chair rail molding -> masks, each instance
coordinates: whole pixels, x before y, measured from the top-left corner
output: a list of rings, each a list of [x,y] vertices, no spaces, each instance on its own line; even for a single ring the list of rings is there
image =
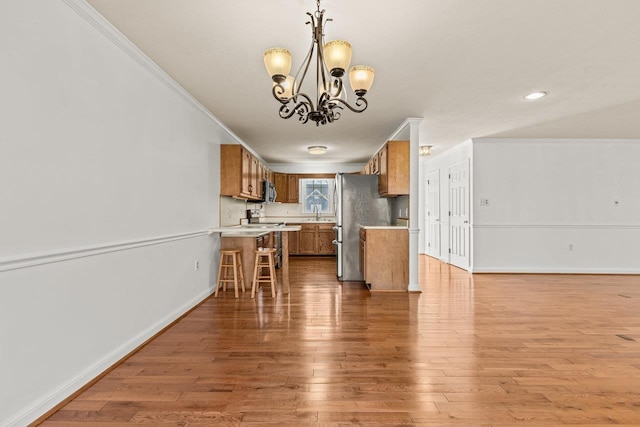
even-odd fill
[[[148,246],[168,243],[180,240],[196,238],[209,235],[208,230],[197,231],[174,234],[120,242],[115,242],[97,245],[32,254],[25,255],[17,257],[0,259],[0,273],[7,271],[31,267],[81,258],[114,252],[128,250]]]

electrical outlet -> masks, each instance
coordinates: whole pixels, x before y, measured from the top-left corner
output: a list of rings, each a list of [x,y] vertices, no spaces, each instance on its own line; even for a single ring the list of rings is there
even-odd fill
[[[573,244],[569,244],[569,251],[573,251]]]
[[[489,204],[489,199],[480,199],[480,205],[483,206],[488,206]]]
[[[194,270],[197,271],[199,270],[199,260],[196,260],[194,266]]]

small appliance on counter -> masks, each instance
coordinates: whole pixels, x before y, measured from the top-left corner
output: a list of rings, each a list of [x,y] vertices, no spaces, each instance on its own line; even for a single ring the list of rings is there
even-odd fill
[[[258,223],[260,222],[260,213],[258,209],[247,209],[246,212],[246,217],[248,221],[249,224]]]

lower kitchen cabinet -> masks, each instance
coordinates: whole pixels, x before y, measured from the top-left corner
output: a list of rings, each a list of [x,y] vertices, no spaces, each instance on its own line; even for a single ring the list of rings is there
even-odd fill
[[[379,228],[361,227],[360,232],[360,269],[367,285],[371,291],[407,291],[409,279],[409,252],[408,229],[401,227],[393,227]]]
[[[295,225],[301,225],[301,230],[298,232],[297,252],[292,252],[291,238],[290,240],[289,251],[290,254],[308,255],[331,255],[335,254],[335,248],[333,244],[334,236],[333,228],[335,223],[304,223]]]
[[[298,255],[299,253],[299,247],[300,231],[291,231],[289,232],[288,233],[288,246],[289,254],[292,255]],[[299,225],[297,224],[291,224],[294,225]]]
[[[312,254],[312,255],[317,253],[316,244],[316,237],[317,233],[315,225],[307,224],[302,224],[302,227],[300,231],[299,246],[299,253],[302,254]]]

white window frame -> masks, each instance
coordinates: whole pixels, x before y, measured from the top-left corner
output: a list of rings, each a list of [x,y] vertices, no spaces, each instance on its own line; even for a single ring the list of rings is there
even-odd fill
[[[313,208],[307,208],[307,199],[308,195],[306,193],[307,181],[328,181],[327,192],[326,197],[328,202],[327,209],[319,211],[318,215],[326,215],[333,214],[335,205],[334,202],[334,196],[335,178],[303,178],[299,180],[299,199],[302,206],[302,214],[316,214]]]

